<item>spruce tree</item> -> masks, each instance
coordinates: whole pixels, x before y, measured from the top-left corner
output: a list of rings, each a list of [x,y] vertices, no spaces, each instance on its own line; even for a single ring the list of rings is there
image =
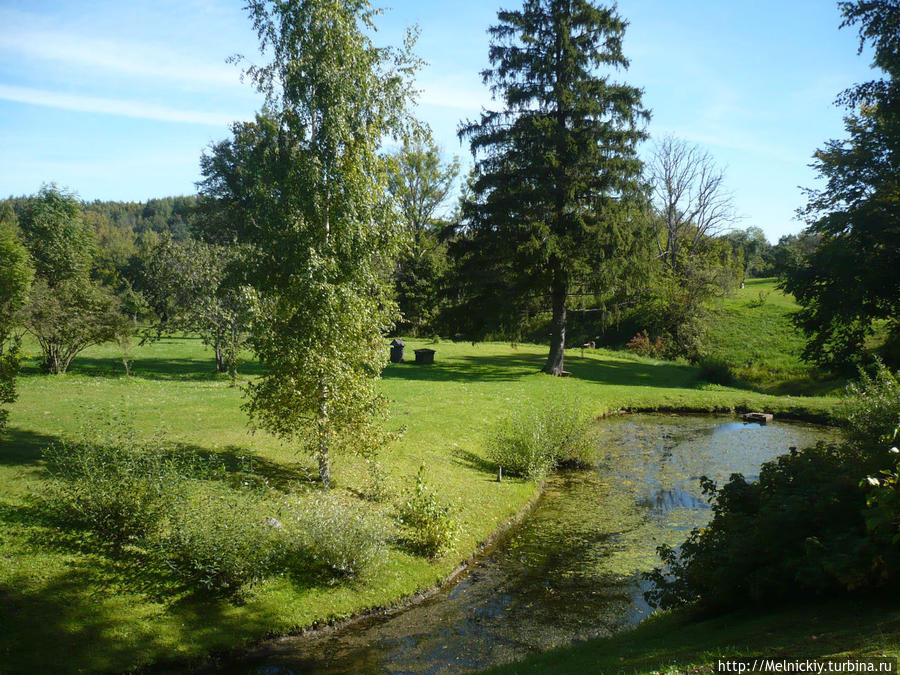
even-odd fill
[[[630,206],[643,199],[642,166],[635,146],[646,137],[643,127],[650,115],[641,105],[641,89],[615,82],[599,71],[628,68],[621,48],[626,24],[615,11],[586,0],[526,0],[521,10],[498,12],[499,23],[491,29],[490,68],[481,75],[503,107],[483,112],[480,120],[462,125],[459,137],[469,139],[476,160],[471,199],[465,204],[462,234],[455,246],[461,259],[459,321],[470,339],[517,332],[526,316],[551,311],[550,352],[543,372],[555,375],[563,374],[568,305],[573,296],[584,297],[604,290],[619,277],[631,247],[637,244],[641,220]]]

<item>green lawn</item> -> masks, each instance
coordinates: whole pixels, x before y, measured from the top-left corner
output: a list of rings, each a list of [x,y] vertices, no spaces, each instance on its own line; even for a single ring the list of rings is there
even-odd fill
[[[550,378],[539,373],[547,348],[529,345],[439,343],[434,366],[391,365],[384,371],[383,390],[393,401],[393,426],[406,429],[403,438],[382,454],[395,495],[408,488],[421,462],[443,499],[453,503],[463,531],[454,551],[433,563],[393,548],[376,571],[356,581],[340,584],[300,585],[286,578],[275,578],[255,587],[242,602],[202,599],[188,593],[166,570],[154,568],[151,558],[137,550],[114,556],[82,536],[56,531],[30,506],[29,495],[39,494],[45,479],[40,450],[57,438],[78,436],[82,427],[115,417],[127,420],[143,437],[162,432],[169,439],[203,451],[222,454],[232,464],[246,458],[280,490],[315,490],[313,462],[263,433],[249,434],[240,391],[212,372],[212,354],[195,338],[172,338],[134,350],[134,376],[125,378],[118,348],[110,345],[88,350],[65,376],[42,376],[31,361],[19,383],[20,399],[11,409],[10,429],[0,448],[0,668],[15,672],[122,670],[160,661],[192,659],[262,638],[393,603],[440,580],[536,493],[534,484],[512,480],[497,484],[483,454],[484,439],[498,418],[520,406],[562,399],[598,415],[621,409],[718,411],[747,408],[826,419],[835,400],[825,397],[779,397],[700,383],[696,368],[601,350],[569,353],[567,362],[572,378]],[[355,500],[368,481],[363,461],[353,457],[338,457],[332,470],[337,488]],[[242,368],[242,382],[260,372],[258,365],[248,361]],[[390,524],[393,510],[388,504],[371,506]],[[427,342],[409,340],[408,353]]]

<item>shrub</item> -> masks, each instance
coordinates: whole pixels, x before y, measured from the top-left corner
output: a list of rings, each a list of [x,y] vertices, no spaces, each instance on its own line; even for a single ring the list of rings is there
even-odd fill
[[[658,550],[666,566],[646,575],[654,587],[644,595],[655,606],[668,608],[697,602],[708,608],[722,610],[742,606],[794,601],[801,598],[828,595],[883,583],[885,568],[900,571],[896,547],[886,549],[866,534],[864,511],[867,499],[860,485],[856,455],[840,447],[820,445],[802,452],[794,451],[762,466],[759,481],[748,483],[741,475],[735,475],[720,489],[706,479],[703,490],[711,499],[713,517],[707,528],[694,530],[678,550],[664,546]]]
[[[859,380],[849,385],[846,389],[837,410],[838,417],[842,419],[848,441],[864,452],[879,452],[888,446],[900,427],[900,383],[895,375],[883,364],[878,363],[875,374],[870,375],[861,370]]]
[[[729,363],[720,357],[707,356],[700,359],[698,363],[699,369],[698,377],[703,381],[713,384],[717,384],[727,386],[734,384],[735,378]]]
[[[666,353],[667,349],[661,338],[659,336],[651,340],[646,329],[634,336],[626,345],[626,349],[638,355],[656,358],[663,358]]]
[[[423,463],[418,472],[411,496],[399,507],[399,521],[408,528],[407,541],[411,549],[418,554],[434,558],[451,547],[457,535],[458,526],[452,516],[451,507],[440,502],[432,489],[425,483],[425,467]]]
[[[86,527],[104,541],[117,545],[141,540],[154,531],[163,514],[164,501],[180,490],[180,478],[165,450],[159,443],[138,443],[130,430],[119,430],[102,440],[57,443],[44,450],[43,457],[51,479],[48,489],[42,496],[43,505],[62,526]]]
[[[881,365],[874,376],[862,375],[859,383],[849,386],[839,407],[846,422],[848,442],[840,447],[820,445],[814,448],[788,454],[763,465],[757,482],[749,483],[736,474],[719,490],[706,479],[703,486],[712,503],[713,519],[704,530],[694,530],[679,550],[664,546],[658,550],[667,568],[659,568],[647,576],[654,586],[646,595],[648,601],[664,608],[696,602],[717,609],[774,602],[900,584],[900,468],[895,461],[900,452],[887,444],[897,438],[900,415],[900,390],[896,378]]]
[[[234,594],[247,585],[259,581],[273,571],[278,560],[280,532],[272,515],[275,511],[273,505],[264,501],[259,493],[226,489],[208,491],[175,504],[170,512],[166,530],[158,538],[157,547],[162,559],[179,575],[198,590],[224,594]]]
[[[592,420],[580,411],[572,407],[556,404],[539,411],[525,410],[511,416],[501,422],[492,434],[487,446],[488,458],[502,468],[507,475],[523,477],[538,481],[542,480],[560,465],[586,466],[592,462],[597,452],[590,431],[592,427]]]
[[[286,569],[320,568],[337,575],[358,575],[378,561],[383,552],[386,533],[380,521],[359,507],[342,502],[338,497],[330,493],[323,493],[310,500],[293,500],[287,509],[283,539],[282,561]]]

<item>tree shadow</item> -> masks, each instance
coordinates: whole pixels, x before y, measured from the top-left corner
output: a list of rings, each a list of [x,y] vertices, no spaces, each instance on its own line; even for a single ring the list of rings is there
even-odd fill
[[[496,475],[497,469],[496,463],[484,458],[477,454],[470,451],[459,448],[454,451],[453,456],[453,461],[458,465],[481,472]]]
[[[51,444],[58,441],[59,437],[39,433],[17,427],[8,427],[0,439],[0,465],[11,466],[18,466],[37,465],[41,458],[42,450]]]
[[[426,381],[443,381],[506,382],[514,381],[540,372],[546,358],[539,354],[516,353],[512,354],[472,355],[456,357],[451,361],[442,363],[438,360],[432,365],[418,365],[411,363],[390,364],[381,376],[386,379],[396,379]],[[584,356],[569,354],[566,359],[566,368],[573,378],[612,385],[657,387],[664,388],[693,386],[697,380],[697,369],[691,365],[667,362],[659,363],[647,363],[629,360],[619,361],[586,352]]]

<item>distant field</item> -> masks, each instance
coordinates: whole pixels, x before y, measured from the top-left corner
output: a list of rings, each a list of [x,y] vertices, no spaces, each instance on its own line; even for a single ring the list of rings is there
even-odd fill
[[[736,377],[746,385],[769,393],[784,394],[816,394],[833,392],[843,382],[825,376],[813,366],[800,359],[805,340],[802,332],[791,322],[791,314],[799,308],[793,298],[776,288],[777,281],[773,279],[748,279],[744,289],[736,290],[734,294],[719,301],[714,306],[715,318],[710,327],[709,338],[712,353],[730,364]]]
[[[315,490],[313,462],[263,433],[249,434],[239,391],[213,372],[212,354],[195,338],[172,338],[133,350],[134,375],[125,377],[119,348],[109,345],[92,349],[76,360],[69,375],[41,376],[32,360],[20,382],[20,399],[12,407],[9,434],[0,444],[0,665],[14,672],[47,672],[63,662],[74,671],[118,671],[162,660],[199,658],[211,651],[233,648],[254,640],[395,602],[442,579],[536,492],[533,484],[512,479],[498,485],[484,456],[484,441],[493,424],[511,409],[560,400],[598,415],[622,408],[728,411],[736,407],[827,417],[835,400],[825,397],[781,397],[705,384],[692,366],[638,358],[622,352],[571,350],[567,362],[572,378],[551,378],[539,373],[547,348],[533,345],[427,343],[410,339],[407,350],[427,345],[437,349],[435,365],[393,364],[385,370],[381,388],[393,401],[393,427],[406,429],[402,439],[382,454],[394,495],[403,494],[422,462],[442,498],[454,504],[463,532],[454,552],[434,562],[392,548],[377,573],[351,583],[300,587],[281,577],[256,586],[243,603],[197,598],[164,571],[152,567],[141,553],[118,558],[86,538],[58,532],[36,517],[27,497],[41,493],[45,478],[40,451],[58,438],[79,436],[81,428],[118,418],[129,422],[143,438],[157,433],[204,452],[218,453],[231,462],[247,460],[279,490]],[[334,464],[335,488],[354,500],[367,483],[364,463],[357,457],[338,457]],[[241,383],[261,372],[259,365],[249,360],[241,366]],[[371,506],[389,524],[392,506]]]

